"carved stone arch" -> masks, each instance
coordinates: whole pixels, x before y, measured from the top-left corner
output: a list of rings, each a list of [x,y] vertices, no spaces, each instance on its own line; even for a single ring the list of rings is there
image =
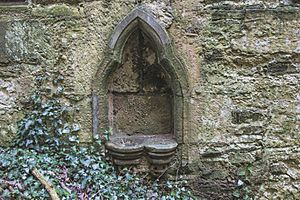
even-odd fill
[[[155,19],[152,15],[146,12],[141,6],[135,9],[124,18],[121,23],[117,25],[112,35],[104,58],[99,66],[98,70],[93,80],[92,85],[93,90],[92,97],[93,123],[93,136],[100,134],[102,128],[108,129],[110,123],[109,116],[109,108],[110,104],[108,86],[109,85],[108,81],[110,77],[119,66],[122,65],[122,57],[125,45],[132,34],[138,29],[139,29],[152,41],[156,51],[159,66],[167,73],[170,78],[170,86],[172,90],[173,100],[172,108],[173,122],[173,133],[179,146],[181,158],[186,160],[187,152],[183,151],[184,135],[188,135],[189,131],[189,85],[186,71],[183,65],[174,52],[172,47],[171,40],[166,31]]]
[[[141,8],[136,8],[122,20],[122,22],[117,25],[112,35],[109,43],[109,47],[114,53],[118,60],[120,59],[124,46],[126,42],[130,35],[134,32],[136,28],[140,28],[151,38],[155,45],[157,45],[157,49],[160,51],[159,54],[160,56],[163,52],[163,48],[170,43],[170,39],[167,33],[162,27],[155,19],[152,15],[146,12]]]

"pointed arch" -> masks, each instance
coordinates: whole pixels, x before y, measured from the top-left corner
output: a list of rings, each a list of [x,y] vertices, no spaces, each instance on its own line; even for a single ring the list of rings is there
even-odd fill
[[[131,34],[130,33],[136,26],[140,26],[145,29],[149,29],[148,30],[144,32],[152,33],[152,37],[155,36],[155,40],[161,44],[161,47],[170,43],[170,39],[167,34],[166,32],[155,19],[154,17],[146,12],[140,8],[136,8],[128,15],[122,20],[122,22],[117,25],[111,37],[109,44],[109,48],[111,49],[115,49],[118,43],[122,43],[122,37],[125,37]]]

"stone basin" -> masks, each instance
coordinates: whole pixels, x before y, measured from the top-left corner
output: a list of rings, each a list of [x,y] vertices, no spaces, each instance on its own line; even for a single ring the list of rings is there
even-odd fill
[[[145,141],[144,145],[146,150],[150,152],[157,153],[166,153],[170,152],[175,151],[178,145],[176,141],[174,139],[170,138],[159,137],[155,137],[150,139],[149,139]]]
[[[177,147],[178,145],[176,141],[172,137],[172,135],[168,134],[161,135],[147,135],[121,136],[117,136],[111,137],[110,142],[109,140],[106,144],[106,148],[115,152],[126,153],[130,153],[143,151],[144,149],[151,152],[161,152],[161,153],[174,151]]]
[[[106,144],[106,148],[109,150],[116,152],[123,153],[132,153],[139,152],[143,151],[144,147],[143,143],[144,141],[144,139],[143,138],[135,137],[112,137]]]
[[[106,144],[106,148],[113,162],[117,166],[143,166],[142,162],[143,163],[148,163],[148,169],[154,174],[158,174],[165,170],[169,163],[172,162],[172,158],[176,151],[178,145],[176,141],[171,134],[152,135],[144,135],[140,134],[138,135],[129,136],[127,135],[114,135]]]

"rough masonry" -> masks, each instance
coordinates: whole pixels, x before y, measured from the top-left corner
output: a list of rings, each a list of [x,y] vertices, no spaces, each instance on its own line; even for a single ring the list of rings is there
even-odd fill
[[[184,135],[184,148],[188,151],[187,159],[182,161],[183,169],[190,181],[196,195],[203,199],[241,199],[254,196],[258,199],[300,199],[300,191],[300,49],[300,2],[296,0],[251,0],[247,1],[195,0],[176,1],[166,0],[146,0],[140,2],[167,31],[172,40],[172,45],[179,58],[184,64],[189,86],[188,97],[190,125],[188,134]],[[0,4],[0,145],[6,145],[15,135],[17,121],[21,119],[26,111],[26,103],[30,94],[39,87],[44,96],[54,92],[67,104],[74,105],[78,110],[75,116],[81,127],[80,137],[83,142],[90,142],[92,138],[92,80],[99,68],[112,33],[117,24],[133,9],[137,6],[138,1],[119,0],[85,1],[35,0],[32,4],[16,5]]]

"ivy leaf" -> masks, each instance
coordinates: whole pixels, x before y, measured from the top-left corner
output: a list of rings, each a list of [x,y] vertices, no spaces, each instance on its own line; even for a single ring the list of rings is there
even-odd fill
[[[42,124],[42,119],[40,118],[38,118],[37,121],[39,124]]]
[[[64,89],[64,87],[59,86],[56,91],[57,94],[59,94],[63,93]]]
[[[234,191],[232,195],[237,198],[241,197],[240,196],[240,192],[238,191]]]
[[[81,130],[80,125],[75,123],[74,125],[73,123],[73,132],[76,132]]]
[[[47,110],[43,112],[42,115],[43,116],[47,116],[49,114],[48,110]]]
[[[25,124],[25,129],[28,130],[28,129],[32,123],[32,120],[27,120]]]
[[[75,136],[70,136],[69,139],[70,142],[76,142],[77,141],[77,137]]]
[[[28,147],[30,146],[28,145],[30,145],[34,142],[31,140],[26,140],[25,146]]]
[[[88,180],[90,179],[88,177],[84,179],[83,180],[81,183],[82,188],[85,188]]]
[[[67,134],[71,132],[69,128],[67,127],[65,128],[64,128],[62,132],[63,134]]]
[[[245,176],[246,175],[246,171],[245,170],[241,170],[238,174],[240,176]]]
[[[85,159],[87,160],[81,160],[81,162],[84,166],[88,167],[90,165],[91,161],[90,159]]]
[[[92,166],[93,170],[97,170],[101,167],[99,167],[99,163],[94,164]]]

